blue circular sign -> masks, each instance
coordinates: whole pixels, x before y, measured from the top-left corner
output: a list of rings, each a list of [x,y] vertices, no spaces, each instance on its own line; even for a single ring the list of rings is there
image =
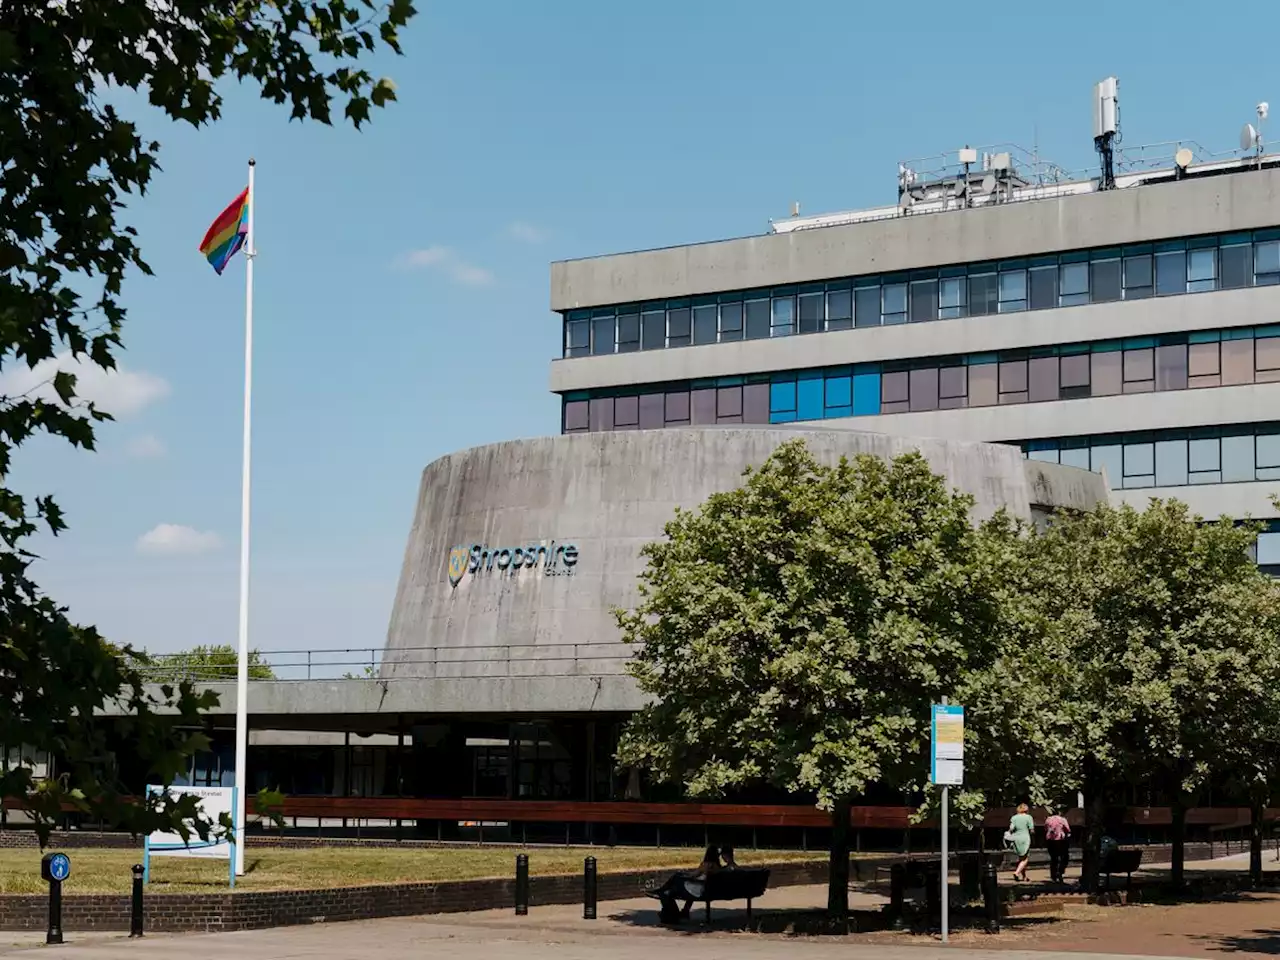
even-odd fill
[[[54,853],[50,859],[49,864],[49,872],[53,879],[60,882],[66,880],[71,872],[71,865],[69,857],[65,854],[61,853]]]

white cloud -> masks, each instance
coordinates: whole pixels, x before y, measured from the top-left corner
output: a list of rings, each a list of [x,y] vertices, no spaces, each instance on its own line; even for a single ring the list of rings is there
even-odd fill
[[[154,555],[194,555],[210,552],[220,547],[221,541],[217,534],[211,531],[199,531],[192,527],[177,524],[161,523],[140,537],[136,545],[139,552]]]
[[[87,360],[75,360],[66,351],[29,368],[20,361],[10,361],[11,365],[0,374],[0,394],[11,398],[26,395],[46,400],[57,400],[52,384],[53,376],[61,370],[76,375],[76,394],[79,399],[96,403],[101,410],[119,417],[127,417],[169,394],[171,385],[163,378],[144,371],[133,371],[118,365],[115,370],[108,371]]]
[[[466,261],[452,249],[446,246],[434,245],[430,247],[410,251],[397,258],[396,265],[403,269],[413,270],[424,269],[436,270],[446,275],[456,283],[466,286],[487,286],[494,282],[494,275],[487,269]]]
[[[535,245],[545,242],[549,237],[549,231],[524,221],[516,221],[509,224],[506,229],[507,235],[511,238],[524,243]]]
[[[128,444],[126,450],[129,456],[139,459],[156,459],[164,457],[167,452],[165,445],[159,438],[152,434],[141,434],[131,439]]]

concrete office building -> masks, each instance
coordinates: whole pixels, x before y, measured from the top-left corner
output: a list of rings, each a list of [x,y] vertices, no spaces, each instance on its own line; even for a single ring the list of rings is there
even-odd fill
[[[1280,487],[1280,158],[1254,155],[1199,164],[1191,151],[1166,148],[1159,168],[1104,156],[1104,176],[1077,181],[1014,150],[987,156],[979,169],[975,150],[948,168],[926,174],[902,167],[897,205],[877,209],[777,222],[767,235],[557,263],[552,268],[552,307],[564,317],[564,357],[553,364],[551,389],[562,396],[562,431],[571,434],[721,423],[821,423],[824,427],[1013,444],[1031,459],[1105,472],[1115,499],[1141,506],[1152,496],[1177,496],[1205,516],[1277,518],[1270,498]],[[1280,532],[1267,532],[1258,543],[1263,567],[1280,565]]]
[[[1114,125],[1103,109],[1099,122],[1100,176],[1076,178],[1015,150],[962,151],[946,169],[901,168],[896,203],[884,208],[782,221],[760,236],[557,263],[551,267],[551,307],[563,318],[563,356],[551,363],[551,389],[562,398],[560,435],[463,450],[426,465],[376,681],[289,680],[251,684],[251,787],[278,786],[292,794],[601,801],[635,797],[637,783],[617,776],[611,760],[620,724],[642,701],[622,669],[627,656],[610,611],[635,602],[641,545],[660,537],[672,511],[733,487],[785,439],[800,435],[824,461],[864,451],[886,456],[918,448],[952,485],[975,496],[979,518],[1004,505],[1027,519],[1060,507],[1087,507],[1106,497],[1140,505],[1153,495],[1175,495],[1206,516],[1276,518],[1270,498],[1280,487],[1280,158],[1257,156],[1210,160],[1169,148],[1164,166],[1138,163],[1110,150]],[[1280,531],[1261,539],[1259,563],[1280,564]],[[462,807],[434,808],[406,816],[460,819]],[[196,776],[225,783],[226,757]],[[221,689],[225,723],[235,710],[234,686]]]

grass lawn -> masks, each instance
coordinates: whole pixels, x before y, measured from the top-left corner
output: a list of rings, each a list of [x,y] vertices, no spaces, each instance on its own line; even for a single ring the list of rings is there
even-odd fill
[[[462,848],[373,848],[323,847],[295,849],[254,846],[246,851],[246,875],[237,880],[237,892],[333,887],[372,884],[514,877],[514,857],[521,852],[529,854],[531,876],[581,873],[585,856],[596,856],[600,873],[652,868],[691,868],[697,864],[702,851],[691,848],[535,848],[492,847]],[[71,876],[63,885],[64,893],[127,893],[131,888],[130,865],[141,862],[141,850],[71,850],[66,851],[72,862]],[[222,892],[228,888],[227,862],[171,857],[153,857],[148,893]],[[48,886],[40,880],[40,852],[28,849],[0,849],[0,893],[44,893]],[[773,851],[740,851],[739,864],[818,859],[823,854]]]

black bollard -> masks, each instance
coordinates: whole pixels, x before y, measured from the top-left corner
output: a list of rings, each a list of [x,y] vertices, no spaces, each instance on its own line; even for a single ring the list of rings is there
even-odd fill
[[[584,859],[584,895],[583,918],[587,920],[597,920],[597,859],[589,856]]]
[[[926,868],[925,891],[926,909],[931,922],[936,916],[940,924],[941,916],[941,867],[930,865]]]
[[[890,914],[895,929],[900,929],[903,923],[906,879],[906,869],[904,864],[896,863],[890,867]]]
[[[144,867],[140,864],[135,864],[132,868],[132,894],[131,915],[130,938],[143,938],[143,895]]]
[[[71,867],[69,858],[64,853],[51,853],[43,855],[41,863],[41,876],[49,885],[48,926],[46,937],[46,944],[63,944],[62,923],[62,900],[61,893],[62,881],[69,877]]]
[[[63,944],[63,937],[61,923],[62,902],[61,893],[61,881],[54,879],[49,882],[48,928],[46,939],[46,944]]]
[[[516,859],[515,913],[519,916],[528,915],[529,897],[529,859],[527,855],[521,853]]]
[[[986,932],[992,934],[1000,932],[1000,911],[998,878],[995,863],[985,862],[982,868],[982,888],[984,904]]]

